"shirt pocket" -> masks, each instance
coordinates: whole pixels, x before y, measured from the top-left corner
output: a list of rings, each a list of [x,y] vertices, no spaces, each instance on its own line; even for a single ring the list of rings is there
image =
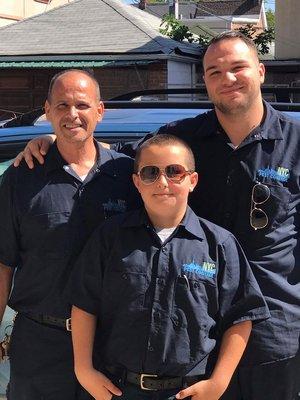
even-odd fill
[[[217,314],[217,306],[216,285],[214,281],[210,279],[210,280],[200,277],[194,278],[183,276],[179,276],[176,281],[174,293],[174,303],[173,310],[182,310],[186,316],[181,325],[185,325],[189,322],[195,321],[197,325],[201,329],[206,329],[210,324],[207,323],[211,316]]]
[[[269,188],[270,192],[270,196],[265,202],[261,204],[257,204],[256,207],[262,209],[266,214],[268,218],[268,223],[266,227],[260,230],[265,232],[275,228],[279,225],[284,222],[287,216],[289,209],[291,194],[288,188],[282,185],[271,182],[260,182]]]
[[[146,273],[121,269],[115,269],[111,268],[109,272],[105,276],[103,282],[103,293],[102,300],[104,314],[112,315],[124,313],[128,313],[138,311],[143,309],[145,298],[147,276]]]
[[[187,278],[179,276],[176,281],[174,295],[173,308],[171,318],[174,334],[177,339],[176,352],[177,359],[184,363],[187,363],[194,359],[198,359],[206,354],[206,347],[210,341],[209,336],[211,329],[215,327],[215,322],[213,316],[217,314],[217,309],[216,286],[213,282],[200,278]]]
[[[72,240],[69,225],[70,212],[55,212],[51,213],[47,213],[34,215],[27,215],[23,217],[20,232],[21,230],[21,238],[22,250],[26,253],[28,249],[32,255],[36,255],[37,257],[60,258],[70,253],[70,248]]]

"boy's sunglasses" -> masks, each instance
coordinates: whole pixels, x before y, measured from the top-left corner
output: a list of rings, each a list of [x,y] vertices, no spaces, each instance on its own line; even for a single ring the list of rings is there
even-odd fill
[[[144,184],[149,185],[155,182],[162,174],[170,181],[174,183],[180,183],[184,180],[186,176],[192,174],[194,171],[186,170],[182,165],[176,164],[171,164],[162,169],[156,166],[151,165],[142,167],[137,173],[141,180]]]
[[[263,204],[269,199],[270,195],[270,191],[269,187],[260,183],[256,183],[252,189],[251,202],[250,220],[250,224],[255,230],[262,229],[266,227],[268,223],[268,217],[265,211],[258,207]]]

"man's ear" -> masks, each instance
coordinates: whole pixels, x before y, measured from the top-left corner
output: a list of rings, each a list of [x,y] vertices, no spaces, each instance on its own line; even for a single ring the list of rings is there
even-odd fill
[[[104,107],[104,103],[101,101],[99,101],[97,109],[98,109],[98,122],[101,122],[102,118],[103,120],[104,111],[105,111]]]
[[[190,176],[190,192],[192,192],[196,186],[198,182],[198,174],[197,172],[193,172]]]
[[[133,182],[138,191],[140,192],[140,180],[138,175],[134,173],[133,175],[132,173],[132,176]]]
[[[47,99],[45,102],[44,108],[47,120],[50,121],[50,104]]]
[[[259,69],[260,83],[263,84],[265,80],[265,67],[263,63],[259,63],[259,67],[258,67]]]

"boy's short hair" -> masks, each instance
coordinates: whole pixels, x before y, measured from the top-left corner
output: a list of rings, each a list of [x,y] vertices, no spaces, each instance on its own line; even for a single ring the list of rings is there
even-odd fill
[[[139,166],[142,153],[144,149],[148,148],[153,145],[159,146],[172,145],[183,147],[186,151],[187,155],[186,159],[186,163],[189,170],[195,172],[195,160],[194,155],[191,149],[187,143],[181,139],[173,135],[165,134],[158,134],[148,139],[137,148],[134,164],[134,171],[136,174],[139,170]]]

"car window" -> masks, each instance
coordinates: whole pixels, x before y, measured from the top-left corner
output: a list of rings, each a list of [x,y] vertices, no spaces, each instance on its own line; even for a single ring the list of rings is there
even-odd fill
[[[6,308],[0,328],[0,338],[3,338],[5,333],[10,334],[12,329],[12,322],[15,312],[7,306]],[[2,399],[1,395],[5,393],[8,380],[9,380],[9,362],[2,362],[4,363],[0,363],[0,398]]]
[[[11,165],[14,159],[10,159],[12,160],[8,160],[0,163],[0,175],[2,175],[7,168]]]

